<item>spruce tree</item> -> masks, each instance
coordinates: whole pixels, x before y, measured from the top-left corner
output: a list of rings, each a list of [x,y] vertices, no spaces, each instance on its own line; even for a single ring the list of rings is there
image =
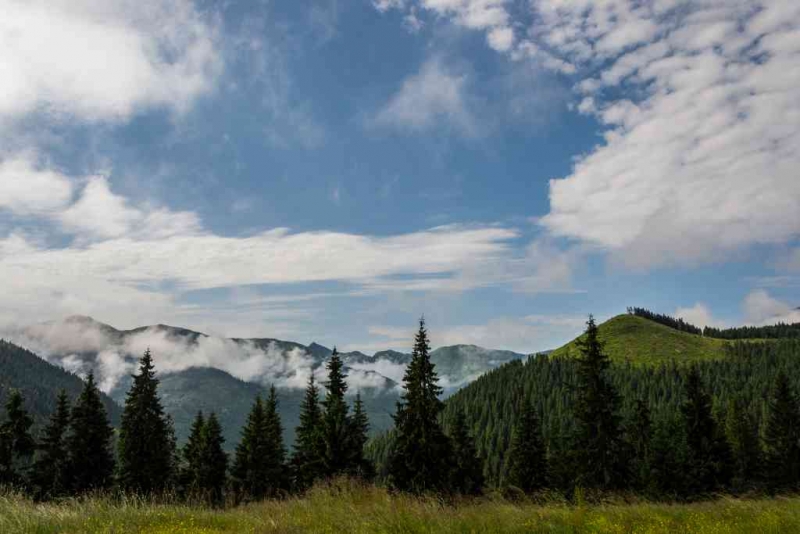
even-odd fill
[[[113,482],[113,476],[115,461],[112,449],[112,439],[114,432],[110,424],[98,390],[95,384],[93,374],[90,373],[82,391],[71,411],[70,420],[70,429],[66,440],[67,458],[67,473],[70,489],[76,493],[109,488]]]
[[[68,397],[65,391],[61,390],[58,395],[56,409],[51,415],[48,425],[44,429],[37,450],[37,455],[31,470],[31,483],[35,496],[39,499],[46,499],[61,496],[68,488],[67,471],[67,459],[66,438],[70,421],[70,410]]]
[[[396,437],[388,458],[389,479],[392,486],[400,490],[420,493],[431,491],[446,491],[449,481],[451,446],[439,423],[439,415],[443,408],[442,401],[438,398],[442,391],[439,386],[434,364],[430,360],[430,348],[424,319],[421,319],[411,359],[403,379],[404,392],[397,406],[397,411],[394,417],[396,433]]]
[[[350,423],[348,413],[349,409],[345,399],[347,388],[346,380],[347,376],[343,370],[343,363],[335,346],[326,366],[328,371],[328,380],[326,384],[327,393],[323,402],[322,435],[324,445],[322,467],[325,476],[330,477],[346,472],[350,466],[349,429]]]
[[[369,422],[360,393],[357,393],[354,401],[353,416],[349,419],[348,440],[348,473],[356,477],[366,480],[371,480],[375,475],[375,471],[373,463],[365,456],[365,448],[368,441]]]
[[[450,484],[450,491],[465,495],[476,495],[481,492],[484,484],[483,469],[483,460],[478,457],[473,439],[469,432],[463,411],[457,410],[450,430],[449,437],[452,444],[452,468]]]
[[[761,453],[758,431],[758,426],[753,418],[746,410],[742,400],[738,399],[729,401],[725,422],[725,433],[732,453],[732,487],[736,492],[751,489],[758,485],[758,479],[761,473],[762,464]]]
[[[202,468],[202,456],[204,444],[204,434],[206,422],[201,410],[197,414],[193,421],[187,441],[181,450],[182,462],[179,479],[185,493],[192,495],[196,495],[200,489],[199,486],[200,472]]]
[[[322,417],[319,404],[319,393],[312,373],[309,379],[300,413],[300,423],[296,430],[296,439],[291,463],[294,487],[300,491],[307,489],[318,479],[322,476],[322,463],[324,451],[324,443],[322,439]]]
[[[636,489],[645,490],[651,485],[652,449],[653,432],[650,411],[646,402],[641,399],[637,399],[634,409],[633,418],[630,422],[627,429],[627,439],[633,454],[631,465],[631,482]]]
[[[233,479],[234,487],[241,498],[258,499],[279,494],[286,486],[287,479],[284,462],[285,452],[282,441],[282,431],[277,410],[277,399],[275,388],[272,387],[266,405],[262,402],[261,397],[257,397],[242,433],[242,438],[236,449],[235,459],[231,474]]]
[[[13,484],[22,484],[24,477],[24,473],[31,458],[35,451],[35,442],[30,432],[33,420],[24,408],[24,398],[18,390],[13,390],[5,405],[6,415],[5,420],[0,426],[0,483]]]
[[[619,415],[620,398],[608,375],[610,361],[598,336],[599,332],[593,317],[590,316],[584,336],[577,341],[581,355],[577,361],[577,372],[578,384],[575,408],[575,416],[577,424],[576,449],[578,459],[578,485],[600,489],[623,488],[627,480],[626,453],[621,430],[621,419]]]
[[[540,422],[533,407],[529,402],[522,400],[520,412],[513,429],[512,439],[507,461],[508,467],[506,479],[506,485],[518,488],[525,493],[529,494],[545,487],[548,477],[548,473],[545,447],[542,439]]]
[[[685,385],[685,400],[681,408],[686,428],[687,452],[686,473],[687,489],[690,494],[701,494],[715,491],[726,485],[730,477],[730,449],[712,414],[711,399],[704,389],[698,367],[694,364],[687,373]]]
[[[175,439],[171,421],[164,411],[157,393],[158,381],[155,377],[154,366],[149,348],[140,359],[139,373],[133,376],[133,384],[127,395],[121,421],[118,446],[119,469],[118,480],[121,487],[126,490],[145,494],[162,492],[174,481],[176,462]]]
[[[770,401],[768,418],[764,434],[765,464],[768,486],[772,491],[789,490],[797,490],[800,486],[800,407],[790,385],[788,377],[784,372],[780,372],[776,379]]]
[[[217,503],[221,502],[226,484],[226,479],[228,459],[224,449],[224,439],[221,426],[215,413],[211,412],[203,427],[201,437],[201,444],[199,456],[199,467],[197,471],[196,486],[211,502]]]

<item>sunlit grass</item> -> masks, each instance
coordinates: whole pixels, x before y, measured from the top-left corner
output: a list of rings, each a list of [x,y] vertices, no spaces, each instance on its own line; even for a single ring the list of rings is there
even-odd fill
[[[40,504],[14,494],[0,496],[0,532],[63,533],[118,533],[122,532],[155,533],[282,532],[422,533],[435,532],[495,533],[500,532],[557,532],[669,533],[678,532],[705,533],[763,533],[800,532],[800,498],[748,499],[721,498],[714,501],[676,505],[645,503],[574,506],[558,503],[547,504],[513,503],[497,498],[485,498],[448,503],[435,499],[388,494],[384,489],[342,484],[317,488],[304,497],[250,504],[218,510],[175,504],[156,504],[138,499],[95,498]]]

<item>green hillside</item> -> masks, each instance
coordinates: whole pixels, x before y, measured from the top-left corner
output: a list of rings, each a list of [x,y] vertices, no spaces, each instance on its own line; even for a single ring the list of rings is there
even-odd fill
[[[604,342],[607,354],[614,362],[628,362],[635,365],[651,365],[674,361],[678,363],[720,359],[725,357],[725,348],[730,342],[726,340],[709,338],[680,331],[641,317],[626,314],[614,317],[599,326],[599,337]],[[565,357],[569,358],[578,356],[577,339],[553,351],[550,356],[554,358]]]

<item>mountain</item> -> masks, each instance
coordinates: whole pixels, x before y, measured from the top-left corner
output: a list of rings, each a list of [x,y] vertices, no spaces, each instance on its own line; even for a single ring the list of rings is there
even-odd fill
[[[75,399],[80,393],[84,385],[83,380],[74,374],[47,362],[31,352],[6,341],[0,340],[0,406],[4,405],[10,392],[15,389],[21,391],[25,398],[25,407],[31,413],[37,426],[46,421],[56,405],[57,396],[60,390],[65,390],[71,399]],[[110,419],[114,425],[119,422],[122,409],[110,398],[103,393],[102,399]]]
[[[191,422],[198,410],[218,412],[229,448],[239,440],[238,434],[256,394],[273,384],[277,387],[287,444],[291,445],[298,417],[299,403],[309,375],[313,372],[321,385],[325,378],[324,364],[333,350],[315,342],[308,345],[271,338],[219,338],[188,329],[160,324],[126,330],[120,330],[86,316],[73,316],[63,320],[34,325],[14,331],[9,335],[20,344],[32,349],[48,361],[80,375],[94,371],[104,391],[121,405],[124,400],[139,358],[145,349],[151,349],[161,383],[160,392],[167,412],[173,417],[179,442],[188,435]],[[379,432],[390,427],[400,392],[400,382],[412,355],[394,351],[382,351],[370,356],[358,351],[342,353],[351,393],[361,392],[373,432]],[[471,345],[459,345],[432,350],[432,361],[438,366],[446,394],[450,394],[479,375],[511,359],[523,358],[523,354],[485,349]]]
[[[652,365],[675,361],[681,363],[720,359],[725,357],[725,347],[731,342],[680,331],[642,317],[627,314],[617,316],[599,325],[599,338],[605,345],[606,352],[614,362],[629,362],[635,365]],[[554,358],[566,357],[570,358],[578,356],[578,338],[551,352],[550,356]]]

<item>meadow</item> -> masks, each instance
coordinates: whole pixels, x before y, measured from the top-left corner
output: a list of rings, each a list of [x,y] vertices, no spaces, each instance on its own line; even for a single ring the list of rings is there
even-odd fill
[[[711,501],[683,504],[606,502],[602,504],[571,505],[561,502],[512,502],[501,498],[485,497],[448,503],[435,498],[420,498],[404,495],[394,495],[378,487],[334,484],[314,488],[304,496],[217,509],[183,504],[162,504],[131,498],[100,498],[72,499],[56,503],[35,503],[25,497],[9,493],[0,496],[0,532],[5,533],[199,533],[339,533],[575,533],[579,532],[614,533],[763,533],[800,532],[800,497],[738,499],[723,496]]]

